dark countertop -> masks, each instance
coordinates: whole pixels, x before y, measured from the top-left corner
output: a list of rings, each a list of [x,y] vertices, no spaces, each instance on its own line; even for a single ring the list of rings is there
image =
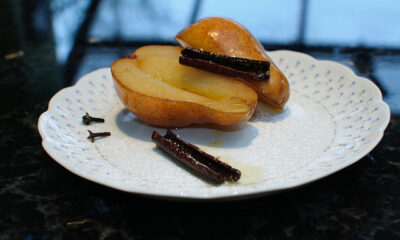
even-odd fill
[[[118,191],[90,182],[71,173],[52,160],[43,149],[37,127],[38,116],[46,110],[49,99],[60,89],[73,83],[80,76],[99,67],[107,66],[115,59],[144,44],[155,43],[165,44],[169,33],[144,39],[134,35],[126,37],[104,36],[90,28],[98,19],[99,12],[104,1],[23,1],[10,1],[0,2],[0,41],[1,45],[0,74],[0,132],[0,239],[224,239],[400,239],[400,98],[398,92],[400,88],[400,45],[385,45],[317,44],[304,41],[300,38],[293,42],[275,44],[267,39],[263,43],[267,49],[285,48],[308,53],[320,59],[330,59],[348,65],[359,74],[373,80],[381,89],[392,110],[392,118],[381,142],[370,154],[351,166],[326,178],[302,187],[255,199],[230,202],[175,202],[153,199]],[[197,19],[201,1],[193,1],[183,16],[190,20]],[[77,21],[63,15],[69,7]],[[302,15],[307,14],[306,6],[302,6]],[[179,27],[170,31],[177,32],[181,27],[178,18]],[[141,16],[151,13],[136,13]],[[127,1],[118,1],[122,5]],[[303,5],[309,1],[300,1]]]

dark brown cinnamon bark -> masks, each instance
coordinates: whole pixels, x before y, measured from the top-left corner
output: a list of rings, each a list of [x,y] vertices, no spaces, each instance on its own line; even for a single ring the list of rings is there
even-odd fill
[[[220,65],[230,66],[238,70],[247,71],[269,71],[270,67],[270,63],[267,61],[256,60],[244,58],[237,57],[233,57],[225,55],[217,54],[201,50],[190,48],[184,48],[181,52],[182,56],[191,58],[196,59],[200,59],[213,62]]]
[[[265,81],[269,79],[269,75],[270,63],[267,61],[262,61],[243,58],[233,57],[227,56],[190,48],[186,48],[181,51],[182,55],[179,59],[179,62],[184,65],[190,66],[208,71],[226,75],[234,77],[240,77],[246,79]]]
[[[168,129],[165,136],[162,136],[156,131],[153,132],[152,137],[153,142],[155,142],[157,146],[161,148],[176,159],[183,164],[196,172],[207,179],[215,182],[220,184],[229,181],[238,181],[242,173],[238,170],[225,163],[219,160],[215,157],[206,153],[194,145],[186,142],[180,137]]]

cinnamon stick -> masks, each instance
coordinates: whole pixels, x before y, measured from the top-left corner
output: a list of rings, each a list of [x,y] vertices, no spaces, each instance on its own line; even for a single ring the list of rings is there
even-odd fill
[[[270,69],[270,63],[267,61],[254,60],[245,58],[234,57],[212,53],[206,51],[189,48],[186,48],[181,51],[182,56],[179,59],[179,63],[189,66],[220,74],[222,74],[234,77],[240,77],[246,79],[265,81],[269,79]]]
[[[219,184],[229,181],[238,181],[241,175],[240,170],[234,168],[211,155],[206,153],[196,146],[185,141],[181,137],[169,130],[167,130],[166,136],[162,136],[156,131],[153,132],[152,137],[153,142],[159,147],[183,164],[205,178]]]

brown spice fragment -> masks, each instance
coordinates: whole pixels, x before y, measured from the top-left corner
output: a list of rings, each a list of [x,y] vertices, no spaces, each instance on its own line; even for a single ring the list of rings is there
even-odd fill
[[[93,222],[93,220],[92,219],[84,218],[86,219],[75,221],[71,221],[66,223],[66,226],[69,227],[73,226],[74,225],[81,225],[86,223]]]
[[[128,55],[127,54],[126,58],[131,59],[136,59],[137,55],[136,57],[136,54],[133,53]]]
[[[7,54],[4,56],[5,61],[6,60],[8,60],[21,57],[24,56],[24,51],[21,50],[19,51],[13,53]]]
[[[236,169],[225,163],[219,160],[215,157],[211,155],[206,153],[196,146],[185,141],[179,136],[168,129],[166,135],[163,137],[156,131],[153,132],[152,137],[153,142],[155,142],[157,146],[161,148],[169,154],[176,158],[180,162],[194,171],[207,179],[219,184],[223,183],[227,181],[236,181],[240,179],[241,174],[240,170]]]

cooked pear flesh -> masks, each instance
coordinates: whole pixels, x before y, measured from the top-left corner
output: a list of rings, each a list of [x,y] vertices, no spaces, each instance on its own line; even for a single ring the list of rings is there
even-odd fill
[[[173,46],[147,46],[138,49],[129,57],[115,61],[111,67],[117,91],[122,101],[126,107],[144,121],[156,125],[173,127],[186,126],[192,123],[214,123],[224,125],[232,125],[248,120],[254,111],[257,100],[257,94],[245,84],[228,77],[181,65],[178,61],[182,48]]]
[[[273,107],[282,108],[289,98],[289,85],[285,76],[267,55],[264,48],[257,40],[245,27],[233,20],[227,18],[217,17],[209,17],[200,20],[189,26],[177,34],[176,39],[183,47],[190,47],[224,55],[268,61],[271,63],[270,76],[270,80],[265,82],[257,81],[246,81],[246,83],[254,89],[259,94],[259,99]]]

